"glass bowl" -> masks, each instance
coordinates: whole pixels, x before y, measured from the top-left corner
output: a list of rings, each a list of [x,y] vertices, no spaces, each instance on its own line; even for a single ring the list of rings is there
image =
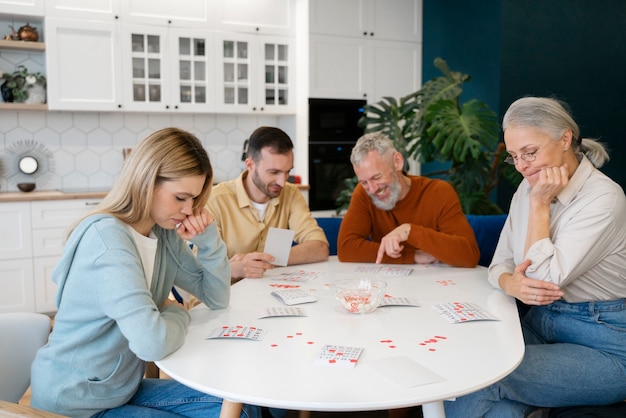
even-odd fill
[[[387,283],[379,280],[373,280],[365,278],[360,279],[344,279],[335,281],[333,284],[335,291],[335,297],[340,306],[350,313],[360,314],[373,312],[377,308],[384,297]]]

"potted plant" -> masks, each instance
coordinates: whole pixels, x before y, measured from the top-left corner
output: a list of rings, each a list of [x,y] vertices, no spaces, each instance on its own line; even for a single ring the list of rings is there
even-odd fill
[[[25,66],[21,65],[12,73],[0,73],[0,75],[4,82],[0,88],[4,101],[8,102],[27,103],[31,104],[38,103],[45,103],[45,94],[46,80],[45,76],[38,72],[31,74]]]
[[[423,163],[437,161],[449,164],[449,168],[421,175],[432,177],[444,177],[453,185],[459,196],[465,214],[495,214],[502,213],[501,209],[489,199],[490,192],[498,185],[501,178],[505,178],[515,186],[521,181],[521,176],[513,168],[504,162],[506,155],[503,143],[499,143],[500,129],[497,116],[484,102],[474,99],[462,104],[459,100],[463,84],[471,79],[469,75],[451,71],[444,59],[436,58],[434,64],[443,74],[427,82],[420,90],[398,99],[386,97],[378,103],[364,106],[364,115],[359,122],[366,132],[382,132],[392,139],[398,150],[404,154],[405,160],[412,158]],[[346,188],[337,199],[339,213],[348,206],[352,191],[356,183],[354,178],[345,180]]]

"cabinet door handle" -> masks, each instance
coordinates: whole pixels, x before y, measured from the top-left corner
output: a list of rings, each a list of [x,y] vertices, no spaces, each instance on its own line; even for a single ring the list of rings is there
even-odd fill
[[[100,204],[101,202],[99,201],[97,202],[85,202],[85,206],[96,206]]]

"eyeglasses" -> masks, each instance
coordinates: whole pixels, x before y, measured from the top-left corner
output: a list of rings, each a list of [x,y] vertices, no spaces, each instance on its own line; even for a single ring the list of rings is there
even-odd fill
[[[515,165],[517,162],[518,158],[520,158],[524,161],[528,162],[532,162],[535,161],[537,152],[540,150],[538,148],[537,150],[530,152],[524,153],[519,156],[513,156],[509,155],[505,158],[505,162],[511,165]]]

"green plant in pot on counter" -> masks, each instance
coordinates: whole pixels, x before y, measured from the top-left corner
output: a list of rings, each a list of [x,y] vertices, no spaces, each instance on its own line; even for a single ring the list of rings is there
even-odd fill
[[[0,73],[0,78],[5,81],[0,87],[4,101],[21,103],[28,102],[29,97],[34,100],[33,96],[43,94],[43,98],[35,100],[35,102],[45,102],[45,97],[46,77],[38,72],[30,74],[25,66],[21,65],[12,73]]]
[[[497,214],[503,211],[488,198],[492,190],[496,188],[502,177],[517,187],[522,177],[510,166],[504,162],[506,155],[504,144],[499,141],[500,131],[497,115],[482,101],[475,99],[460,104],[459,97],[462,92],[462,85],[470,79],[469,75],[451,71],[444,59],[438,58],[433,63],[443,74],[426,82],[420,90],[398,99],[386,96],[379,103],[364,106],[364,115],[359,121],[359,125],[365,128],[365,132],[382,132],[392,139],[397,149],[404,154],[405,160],[412,159],[424,163],[438,161],[450,167],[434,172],[421,174],[430,177],[443,177],[452,184],[459,195],[465,214]],[[356,182],[355,178],[345,180],[346,187],[337,198],[338,213],[347,208]]]

